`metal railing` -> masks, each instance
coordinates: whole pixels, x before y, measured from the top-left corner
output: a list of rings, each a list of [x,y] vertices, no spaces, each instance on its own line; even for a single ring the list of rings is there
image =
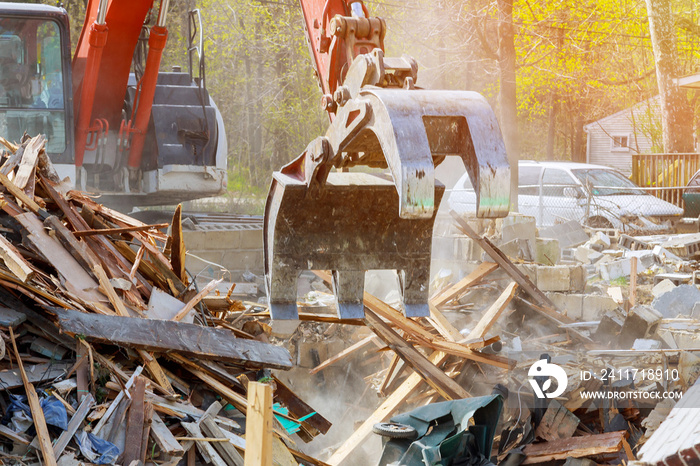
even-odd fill
[[[700,168],[700,153],[675,153],[673,154],[632,154],[632,181],[641,187],[646,189],[656,196],[679,207],[684,208],[683,194],[685,187],[691,178]]]

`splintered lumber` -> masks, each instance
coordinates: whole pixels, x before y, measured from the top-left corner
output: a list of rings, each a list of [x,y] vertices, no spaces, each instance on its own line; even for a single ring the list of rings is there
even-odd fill
[[[458,227],[473,240],[477,242],[482,249],[519,285],[531,296],[535,299],[540,306],[533,307],[533,309],[555,324],[560,327],[564,324],[573,323],[572,319],[559,312],[553,302],[538,288],[531,281],[528,277],[518,270],[505,254],[496,247],[488,238],[484,238],[478,235],[467,223],[460,215],[451,210],[450,213],[457,223]],[[573,336],[583,343],[591,343],[591,339],[574,329],[570,328],[566,330]]]
[[[21,162],[18,168],[13,182],[18,188],[23,189],[26,187],[31,178],[34,178],[33,175],[38,159],[40,151],[44,150],[46,139],[43,135],[40,134],[32,138],[25,146]]]
[[[0,437],[4,437],[10,440],[14,443],[25,445],[30,445],[32,439],[28,436],[20,432],[16,432],[8,427],[0,424]]]
[[[173,435],[157,413],[154,412],[152,416],[152,421],[150,434],[162,452],[171,455],[180,457],[184,455],[184,450],[182,446]]]
[[[223,278],[217,280],[213,280],[210,282],[191,299],[188,302],[171,320],[174,321],[181,321],[195,306],[217,286],[223,279]]]
[[[248,404],[249,408],[246,417],[246,439],[245,466],[272,466],[272,443],[273,436],[272,421],[273,417],[272,406],[273,394],[272,387],[266,384],[251,381],[248,385]]]
[[[32,417],[44,463],[49,466],[56,466],[56,459],[41,405],[37,394],[32,384],[27,377],[23,365],[16,343],[12,327],[9,328],[14,355],[20,371]]]
[[[195,440],[194,442],[206,463],[211,463],[217,466],[227,466],[227,465],[214,448],[210,442]],[[182,422],[181,425],[188,433],[194,439],[207,437],[202,433],[199,423],[194,423]]]
[[[116,410],[122,400],[127,397],[126,393],[134,383],[141,373],[144,367],[138,366],[130,378],[126,383],[123,390],[120,391],[98,423],[93,429],[92,433],[99,436],[101,430],[107,423],[110,417]],[[106,436],[101,437],[105,438]]]
[[[213,447],[226,463],[230,465],[240,466],[244,466],[244,460],[230,441],[225,442],[217,442],[213,443]],[[208,414],[200,420],[200,427],[204,434],[211,438],[221,438],[225,436],[224,432],[222,430]]]
[[[331,466],[338,466],[343,463],[358,446],[371,434],[374,424],[386,421],[414,392],[423,380],[421,376],[414,372],[390,395],[383,402],[380,406],[334,453],[328,461]],[[475,327],[465,339],[469,340],[483,338],[493,324],[506,308],[514,296],[514,289],[508,287],[485,313]],[[442,351],[436,351],[430,356],[429,361],[439,368],[450,356]]]
[[[123,454],[123,463],[129,465],[133,461],[138,461],[141,457],[143,433],[144,421],[144,401],[146,385],[146,379],[142,377],[137,377],[131,390],[131,401],[128,414],[126,426],[126,437],[125,448]]]
[[[172,229],[171,235],[172,239],[171,248],[171,264],[174,272],[185,284],[187,280],[185,267],[186,251],[182,230],[182,204],[178,204],[173,216],[171,229]]]
[[[78,429],[92,407],[94,403],[94,399],[89,392],[83,399],[80,405],[69,422],[66,430],[62,432],[55,444],[53,446],[54,453],[57,460],[61,456],[64,450]]]
[[[555,460],[563,460],[568,457],[579,458],[602,454],[617,453],[623,449],[623,442],[627,433],[624,431],[617,431],[608,433],[575,437],[551,441],[545,443],[531,444],[524,447],[523,452],[527,457],[522,464],[536,464],[543,463]]]
[[[439,307],[456,298],[470,287],[479,282],[486,276],[498,268],[498,264],[491,262],[482,262],[477,268],[461,280],[450,287],[444,290],[430,300],[433,306]]]
[[[0,235],[0,257],[11,272],[19,278],[22,282],[26,282],[33,277],[34,272],[29,264],[17,250],[4,236]]]
[[[444,398],[448,400],[461,399],[469,397],[469,393],[442,371],[434,365],[424,356],[409,344],[400,336],[387,325],[375,314],[366,308],[365,313],[365,323],[397,354],[433,388]]]
[[[74,234],[77,238],[84,237],[102,235],[109,235],[127,233],[139,231],[147,231],[153,229],[167,228],[170,224],[166,223],[159,223],[161,224],[146,225],[127,227],[113,228],[101,229],[83,230],[75,231]]]
[[[159,352],[174,352],[199,358],[242,364],[248,367],[287,369],[292,366],[290,354],[286,349],[254,340],[238,339],[228,330],[202,326],[180,322],[89,314],[65,309],[51,308],[51,312],[57,316],[60,329],[70,335],[84,335],[87,340]]]

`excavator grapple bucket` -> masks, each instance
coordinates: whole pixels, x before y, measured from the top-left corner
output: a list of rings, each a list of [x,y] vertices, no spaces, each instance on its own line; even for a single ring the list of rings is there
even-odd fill
[[[474,92],[385,89],[372,86],[360,89],[353,98],[343,102],[325,136],[314,140],[302,155],[274,175],[265,210],[265,272],[272,319],[297,319],[297,277],[302,270],[331,270],[339,318],[363,318],[364,271],[379,269],[397,270],[404,312],[407,317],[428,316],[429,279],[433,222],[445,188],[434,179],[434,167],[448,155],[461,156],[475,189],[477,215],[481,217],[501,217],[507,215],[510,201],[510,173],[504,145],[495,116],[484,98]],[[389,169],[382,175],[331,170],[358,165]]]

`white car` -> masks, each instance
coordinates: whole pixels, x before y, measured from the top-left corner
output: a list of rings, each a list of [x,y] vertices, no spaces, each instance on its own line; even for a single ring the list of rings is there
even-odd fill
[[[606,166],[567,162],[552,162],[520,161],[518,168],[519,187],[518,196],[518,209],[520,213],[534,217],[538,227],[545,227],[572,220],[593,228],[614,228],[629,233],[638,233],[670,230],[682,218],[683,210],[644,191],[619,172]],[[449,207],[459,213],[475,213],[475,194],[467,173],[457,183],[448,198]]]

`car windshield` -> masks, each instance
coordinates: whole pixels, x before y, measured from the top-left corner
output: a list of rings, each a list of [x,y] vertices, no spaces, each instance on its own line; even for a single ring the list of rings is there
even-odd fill
[[[62,153],[65,149],[66,134],[64,92],[61,55],[61,41],[58,24],[51,20],[28,19],[13,17],[0,18],[0,133],[9,140],[20,141],[25,131],[32,135],[42,133],[48,137],[48,153]]]
[[[575,169],[571,171],[593,195],[598,196],[629,195],[642,195],[646,194],[643,190],[622,175],[612,170],[602,169]]]

